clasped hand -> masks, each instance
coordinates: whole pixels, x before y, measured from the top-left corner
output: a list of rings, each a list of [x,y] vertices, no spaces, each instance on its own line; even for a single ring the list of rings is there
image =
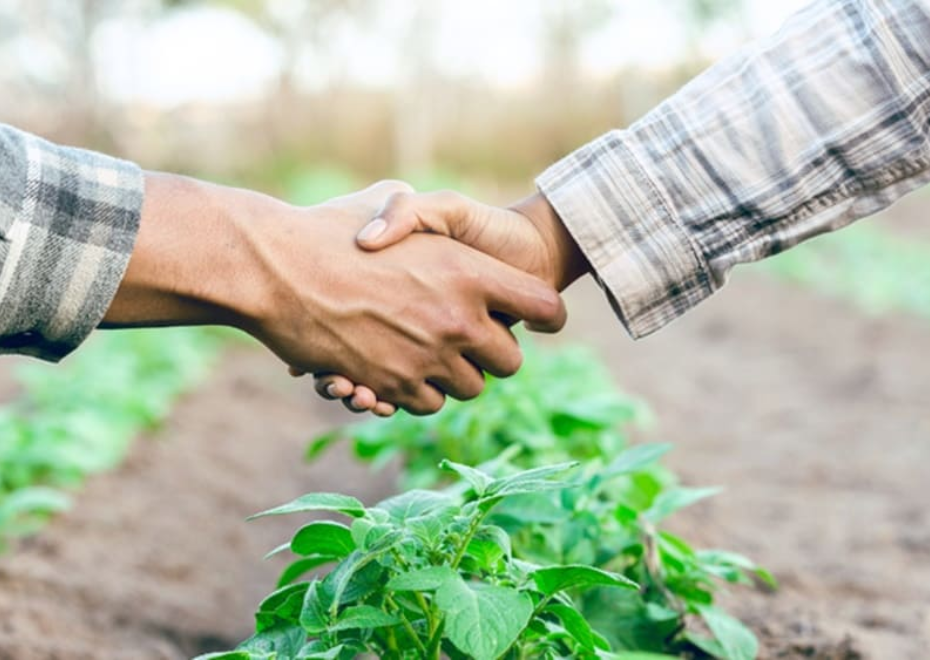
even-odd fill
[[[398,406],[416,414],[435,412],[441,407],[447,394],[462,401],[477,396],[484,387],[484,370],[496,376],[511,376],[520,365],[520,350],[507,326],[522,319],[531,330],[554,332],[563,326],[566,312],[554,290],[562,290],[589,269],[587,262],[545,198],[538,194],[507,208],[489,206],[450,191],[416,194],[397,182],[380,184],[382,194],[393,188],[374,217],[356,236],[357,245],[368,252],[359,261],[389,257],[403,249],[416,251],[420,277],[413,277],[412,288],[389,286],[384,271],[377,280],[359,281],[360,287],[375,287],[401,304],[396,313],[403,315],[407,332],[421,334],[420,351],[389,355],[396,382],[381,388],[363,368],[353,375],[335,370],[314,371],[316,391],[326,399],[341,399],[350,410],[390,417]],[[425,367],[426,347],[446,366],[444,372],[422,372],[417,380],[400,378],[401,367]],[[428,327],[444,320],[452,324],[445,332],[429,336]],[[357,354],[360,348],[343,340],[339,350]],[[462,287],[480,288],[463,298]],[[303,375],[303,369],[291,368],[292,375]],[[398,319],[387,316],[383,320],[394,324]],[[371,333],[369,341],[377,341],[378,332]],[[415,233],[429,233],[437,236],[410,236]],[[338,341],[339,326],[332,339]],[[450,245],[452,238],[461,245]],[[427,299],[436,301],[423,306]],[[353,298],[341,296],[342,302]]]

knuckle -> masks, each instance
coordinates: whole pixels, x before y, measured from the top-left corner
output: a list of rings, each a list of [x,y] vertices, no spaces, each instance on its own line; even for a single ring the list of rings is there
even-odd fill
[[[538,316],[542,319],[553,322],[559,322],[564,323],[564,307],[563,302],[559,294],[553,290],[545,287],[540,289],[535,305]]]
[[[424,410],[427,410],[426,414],[434,414],[440,411],[443,407],[445,403],[445,396],[441,395],[432,400],[428,401],[424,404]]]
[[[510,362],[507,364],[505,369],[509,377],[517,373],[522,367],[524,360],[523,351],[517,348],[510,353]]]
[[[426,416],[434,414],[443,408],[444,401],[413,401],[405,408],[409,413],[415,416]]]
[[[462,195],[455,191],[450,189],[442,189],[433,193],[434,200],[444,207],[455,207],[459,205],[463,199]]]
[[[476,333],[473,323],[463,314],[461,310],[455,307],[450,307],[442,317],[441,326],[441,334],[448,339],[456,343],[468,342]]]
[[[483,377],[479,377],[479,378],[472,380],[465,388],[461,390],[459,399],[463,401],[468,401],[477,398],[483,391],[485,387],[485,382]]]
[[[376,184],[387,193],[392,195],[401,194],[410,194],[415,192],[414,186],[404,181],[396,179],[385,179],[380,181]]]
[[[381,216],[387,216],[391,214],[401,214],[405,212],[413,196],[412,193],[404,191],[397,191],[392,193],[388,196],[384,206],[384,211]]]
[[[498,367],[498,375],[501,377],[509,377],[514,375],[519,371],[522,366],[524,358],[522,351],[518,348],[514,348],[506,353],[500,360]]]

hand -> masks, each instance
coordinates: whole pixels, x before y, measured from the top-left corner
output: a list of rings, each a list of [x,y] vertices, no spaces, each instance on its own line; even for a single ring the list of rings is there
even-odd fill
[[[451,237],[515,267],[534,275],[562,290],[590,269],[585,257],[547,200],[538,193],[507,208],[486,205],[450,191],[423,194],[399,193],[392,195],[378,215],[358,235],[359,245],[368,250],[380,250],[399,242],[414,232],[430,232]],[[329,373],[319,373],[315,375],[317,392],[326,398],[342,398],[349,409],[359,412],[370,410],[385,417],[393,412],[388,404],[379,400],[373,391],[344,377]]]
[[[391,195],[376,217],[359,232],[357,243],[366,250],[378,251],[399,242],[414,232],[427,232],[445,235],[542,279],[561,291],[590,269],[584,256],[548,201],[538,193],[505,208],[487,205],[452,191],[417,194],[404,191]]]
[[[517,371],[522,357],[513,336],[493,315],[527,319],[555,331],[564,324],[564,308],[556,292],[541,281],[478,252],[445,239],[415,237],[390,250],[365,255],[355,242],[355,234],[391,196],[410,188],[390,181],[316,207],[296,208],[269,197],[166,175],[149,175],[138,243],[119,292],[105,319],[111,326],[222,322],[239,327],[257,337],[297,372],[339,372],[415,414],[435,412],[443,405],[445,393],[463,399],[474,397],[483,389],[482,369],[504,377]]]

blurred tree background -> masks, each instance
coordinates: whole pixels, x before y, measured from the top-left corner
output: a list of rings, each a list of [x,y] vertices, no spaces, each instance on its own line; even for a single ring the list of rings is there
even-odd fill
[[[223,181],[243,183],[306,202],[315,197],[308,188],[347,187],[385,176],[403,176],[434,183],[469,182],[499,190],[527,189],[534,174],[565,153],[606,129],[627,125],[702,68],[754,34],[772,30],[791,7],[772,12],[761,0],[679,0],[665,4],[638,0],[563,0],[463,3],[444,0],[7,0],[0,4],[0,91],[6,99],[0,119],[61,141],[113,152],[153,168],[176,170]]]

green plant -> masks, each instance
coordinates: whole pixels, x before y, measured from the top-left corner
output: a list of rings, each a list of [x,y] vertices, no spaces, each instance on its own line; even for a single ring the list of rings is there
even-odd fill
[[[620,575],[582,566],[537,566],[513,557],[508,536],[485,521],[498,504],[517,495],[565,488],[570,482],[559,478],[575,466],[566,464],[520,472],[501,478],[446,461],[442,466],[466,478],[470,488],[462,494],[415,490],[367,508],[351,497],[313,493],[259,516],[320,510],[340,513],[352,520],[351,525],[319,520],[302,527],[285,547],[302,556],[282,574],[282,587],[263,602],[256,615],[257,633],[235,652],[201,657],[230,659],[351,658],[365,652],[384,658],[494,658],[593,657],[606,646],[575,609],[570,595],[598,585],[628,591],[637,585]],[[297,584],[288,584],[301,573],[333,560],[338,562],[326,576]]]
[[[705,494],[674,489],[654,501],[634,525],[629,516],[615,516],[630,532],[628,543],[611,559],[613,570],[590,565],[591,556],[573,554],[569,540],[583,546],[584,532],[539,513],[573,508],[582,518],[589,513],[582,502],[610,481],[637,474],[662,452],[649,446],[626,450],[608,470],[585,474],[573,462],[518,471],[499,461],[493,469],[503,476],[448,461],[439,466],[461,480],[444,491],[413,490],[368,508],[352,497],[325,493],[309,494],[257,516],[325,511],[347,517],[350,524],[318,519],[300,528],[289,542],[270,554],[289,550],[300,557],[284,570],[277,590],[262,602],[256,614],[256,634],[232,652],[200,656],[204,660],[273,660],[348,659],[367,653],[383,658],[472,658],[479,660],[534,658],[670,658],[663,653],[642,654],[658,645],[663,652],[705,651],[722,658],[755,658],[755,638],[738,622],[684,589],[699,590],[722,573],[742,574],[749,562],[734,555],[699,555],[673,537],[643,531],[663,516]],[[606,628],[620,643],[605,635],[587,607],[594,599],[617,619]],[[711,635],[701,635],[685,629],[682,614],[701,616]],[[334,562],[327,574],[294,584],[302,575]],[[562,530],[555,546],[569,551],[550,551],[549,532]],[[504,526],[516,515],[522,530],[515,534]],[[526,544],[539,552],[521,552],[525,534],[538,537]]]
[[[450,401],[441,413],[428,418],[401,416],[337,431],[314,441],[307,452],[312,458],[340,438],[349,437],[358,456],[377,465],[399,458],[403,469],[403,481],[408,488],[444,484],[449,474],[436,469],[442,453],[495,474],[556,462],[579,461],[582,465],[572,489],[515,496],[497,506],[488,520],[508,534],[515,557],[542,565],[580,564],[622,574],[642,585],[640,590],[619,595],[592,589],[576,602],[577,608],[614,649],[675,653],[698,648],[713,656],[738,660],[755,657],[755,638],[742,624],[714,607],[714,591],[721,582],[748,584],[759,582],[775,587],[772,577],[743,556],[724,551],[698,550],[661,527],[672,513],[716,493],[716,489],[685,488],[659,461],[672,447],[667,444],[630,445],[630,436],[652,419],[646,406],[618,392],[598,360],[589,351],[573,348],[550,352],[526,345],[526,362],[520,373],[508,380],[490,380],[485,394],[466,405]]]
[[[153,428],[166,417],[175,399],[205,375],[222,345],[224,335],[213,330],[187,329],[151,331],[130,331],[98,335],[62,366],[31,364],[18,370],[18,379],[23,391],[20,397],[0,410],[0,548],[8,539],[36,531],[49,516],[68,507],[68,498],[61,489],[76,487],[89,475],[113,468],[122,460],[132,438],[143,430]]]
[[[870,314],[879,315],[895,312],[903,312],[930,319],[930,246],[919,240],[907,239],[866,223],[861,223],[836,234],[822,236],[760,263],[753,268],[850,303]]]

